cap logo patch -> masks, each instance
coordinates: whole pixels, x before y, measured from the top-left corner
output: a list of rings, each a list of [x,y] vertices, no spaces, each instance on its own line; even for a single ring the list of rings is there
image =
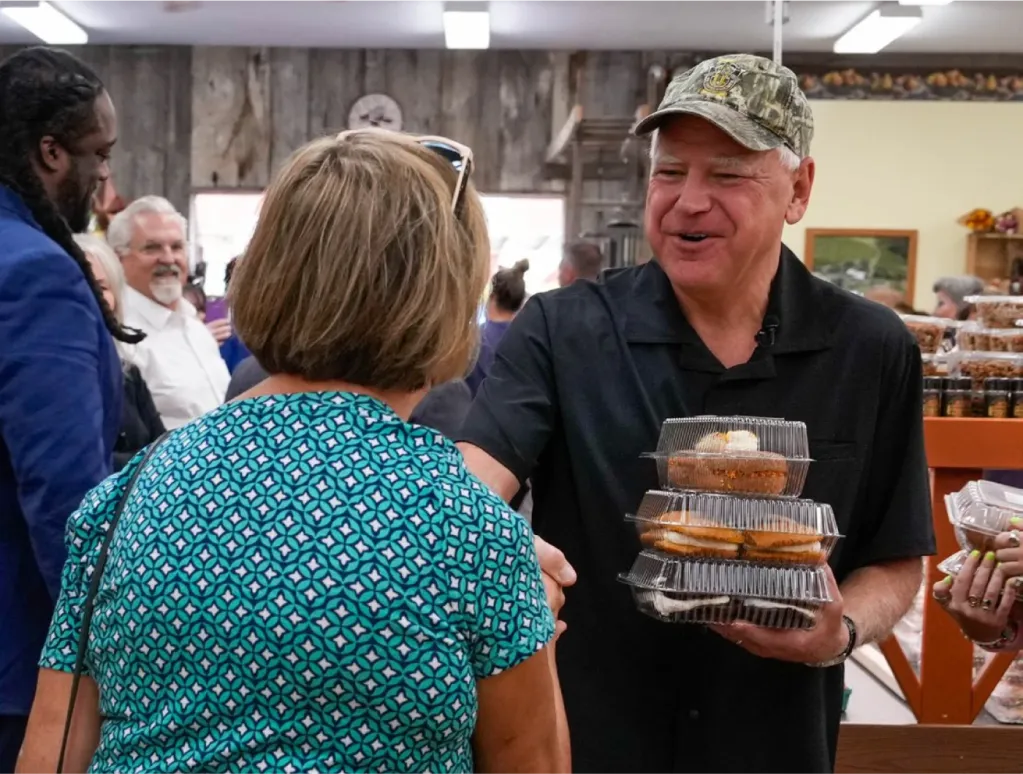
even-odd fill
[[[733,63],[727,62],[721,62],[714,69],[705,76],[703,81],[704,91],[723,96],[727,94],[738,82],[743,73],[743,69]]]

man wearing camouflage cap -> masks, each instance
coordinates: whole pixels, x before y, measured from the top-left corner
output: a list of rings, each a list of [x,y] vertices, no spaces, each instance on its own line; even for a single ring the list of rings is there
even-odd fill
[[[792,72],[761,57],[739,54],[704,61],[672,81],[658,110],[638,123],[636,132],[653,140],[644,226],[656,260],[530,299],[507,333],[462,431],[462,450],[472,471],[509,500],[527,477],[532,479],[537,547],[554,602],[565,596],[557,658],[576,771],[825,771],[833,768],[842,697],[843,663],[854,646],[884,638],[907,609],[921,584],[921,557],[934,552],[922,427],[920,351],[894,312],[815,279],[781,240],[784,225],[801,220],[810,200],[815,168],[809,155],[813,132],[812,111]],[[616,579],[632,565],[642,545],[624,515],[636,512],[647,491],[659,488],[656,466],[642,455],[655,450],[664,419],[700,415],[776,417],[806,423],[812,460],[802,496],[832,505],[842,536],[824,571],[831,598],[807,630],[670,624],[639,614],[628,587]],[[742,601],[716,590],[700,603],[743,608]],[[678,553],[709,552],[720,546],[696,541]],[[713,510],[707,500],[698,506],[706,519]]]

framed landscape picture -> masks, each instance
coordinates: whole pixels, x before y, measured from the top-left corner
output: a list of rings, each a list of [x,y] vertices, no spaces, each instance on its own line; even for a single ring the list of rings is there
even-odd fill
[[[912,307],[916,262],[917,230],[847,229],[807,229],[803,260],[809,270],[837,286],[861,294],[880,286],[890,287],[902,293],[906,303]]]

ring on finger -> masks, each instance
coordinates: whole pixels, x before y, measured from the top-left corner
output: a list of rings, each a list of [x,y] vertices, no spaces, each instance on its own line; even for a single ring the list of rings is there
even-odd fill
[[[970,595],[967,600],[970,607],[975,608],[979,606],[981,601],[979,597],[972,595]]]
[[[986,611],[990,611],[994,606],[995,602],[993,600],[985,598],[982,602],[981,605],[982,610]]]
[[[1019,548],[1021,544],[1019,533],[1014,530],[1009,533],[1008,541],[1010,548]]]

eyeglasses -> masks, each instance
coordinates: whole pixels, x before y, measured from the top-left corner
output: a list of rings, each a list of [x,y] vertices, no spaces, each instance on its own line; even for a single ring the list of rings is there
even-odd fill
[[[473,162],[472,150],[468,147],[444,137],[424,135],[413,138],[420,144],[434,152],[450,164],[458,172],[458,176],[452,199],[452,209],[457,218],[460,213],[469,176],[472,172]],[[341,140],[347,136],[362,131],[374,131],[370,129],[343,130],[335,138]]]
[[[472,171],[473,159],[472,151],[469,147],[440,136],[420,136],[415,138],[418,143],[431,150],[450,163],[458,173],[458,177],[455,188],[452,201],[452,209],[456,216],[460,214],[461,206],[469,177]]]

